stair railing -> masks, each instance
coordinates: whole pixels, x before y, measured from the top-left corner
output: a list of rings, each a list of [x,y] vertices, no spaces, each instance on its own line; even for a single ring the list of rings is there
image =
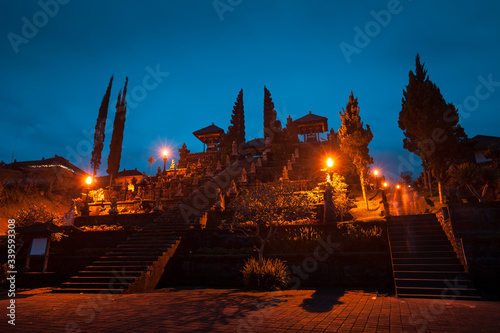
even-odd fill
[[[455,252],[460,261],[463,266],[466,273],[469,273],[467,259],[464,248],[463,243],[463,238],[456,238],[453,230],[450,211],[448,206],[442,208],[442,210],[436,214],[436,216],[442,227],[448,239],[452,245]]]

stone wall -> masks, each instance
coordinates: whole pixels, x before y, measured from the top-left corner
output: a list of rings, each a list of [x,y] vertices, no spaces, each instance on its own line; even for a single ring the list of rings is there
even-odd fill
[[[314,254],[296,255],[282,255],[277,257],[286,261],[289,268],[300,281],[298,287],[295,280],[293,287],[304,288],[333,287],[364,288],[376,288],[380,291],[387,292],[393,292],[393,278],[391,260],[389,253],[372,252],[374,253],[335,253],[329,256],[327,260],[313,262]],[[242,275],[240,271],[249,256],[241,255],[183,255],[175,255],[168,264],[158,288],[181,285],[220,287],[242,287]]]

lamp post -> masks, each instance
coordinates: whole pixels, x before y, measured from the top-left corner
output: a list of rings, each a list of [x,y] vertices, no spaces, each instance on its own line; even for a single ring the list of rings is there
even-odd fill
[[[375,189],[378,189],[378,175],[379,171],[378,170],[374,170],[373,173],[373,174],[375,177]]]
[[[90,176],[88,176],[85,181],[87,185],[86,188],[86,196],[84,206],[82,210],[82,216],[88,216],[89,214],[88,198],[89,194],[90,187],[93,181],[93,178]]]
[[[163,156],[164,164],[163,173],[167,172],[166,171],[166,164],[168,152],[167,149],[164,149],[163,152]]]
[[[331,182],[332,180],[333,169],[334,162],[332,158],[328,158],[326,163],[327,165],[327,172],[330,179]]]
[[[336,223],[336,216],[335,207],[333,201],[333,190],[330,184],[332,180],[333,168],[334,163],[332,158],[327,158],[327,169],[329,180],[327,183],[324,194],[324,214],[323,218],[325,224],[330,223]]]

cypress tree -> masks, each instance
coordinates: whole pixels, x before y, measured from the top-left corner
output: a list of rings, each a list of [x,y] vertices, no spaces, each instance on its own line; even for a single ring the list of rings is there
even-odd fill
[[[272,100],[271,95],[268,89],[264,85],[264,138],[271,137],[271,139],[275,139],[277,135],[279,136],[281,129],[281,122],[277,118],[277,113],[274,108],[274,104]]]
[[[233,107],[231,119],[231,124],[228,128],[228,131],[226,137],[226,143],[230,146],[234,140],[238,145],[242,143],[246,142],[245,137],[245,123],[244,116],[243,93],[243,89],[241,89],[237,97],[237,99]]]
[[[428,179],[428,186],[432,196],[431,173],[438,181],[440,200],[442,201],[441,181],[445,178],[449,164],[465,158],[464,154],[467,149],[468,139],[462,127],[458,124],[459,120],[458,111],[454,105],[446,102],[439,89],[429,78],[417,53],[415,74],[410,70],[408,84],[403,92],[402,108],[399,114],[399,119],[398,123],[404,134],[404,148],[417,155],[421,158],[424,172]]]
[[[363,197],[368,210],[369,210],[368,202],[365,189],[365,179],[369,170],[368,165],[373,164],[373,159],[369,154],[369,150],[368,146],[373,138],[373,135],[369,125],[366,125],[366,130],[363,126],[359,113],[358,100],[354,96],[352,90],[348,102],[345,109],[341,110],[344,112],[339,113],[342,124],[338,132],[338,138],[340,142],[340,148],[343,153],[350,157],[352,161],[360,180]]]
[[[112,75],[109,84],[101,103],[95,128],[94,139],[94,148],[92,154],[91,162],[91,166],[93,170],[93,177],[95,177],[101,163],[101,157],[103,148],[103,144],[105,139],[105,129],[107,117],[109,103],[113,77]]]
[[[121,156],[123,137],[125,120],[126,116],[126,103],[125,99],[127,90],[128,78],[127,76],[123,92],[123,97],[121,94],[121,89],[118,95],[116,107],[112,137],[110,147],[110,152],[108,158],[108,167],[107,172],[110,176],[110,188],[112,185],[115,177],[119,170]]]

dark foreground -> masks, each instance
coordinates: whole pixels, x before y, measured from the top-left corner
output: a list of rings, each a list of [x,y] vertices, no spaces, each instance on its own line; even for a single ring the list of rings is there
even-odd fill
[[[419,299],[405,299],[393,297],[382,297],[373,292],[329,289],[321,290],[304,290],[277,292],[248,292],[224,289],[171,289],[142,294],[114,295],[84,294],[51,294],[44,288],[16,294],[16,315],[15,326],[8,325],[6,313],[9,301],[4,294],[0,300],[0,332],[221,332],[404,332],[500,332],[500,306],[499,302]]]

